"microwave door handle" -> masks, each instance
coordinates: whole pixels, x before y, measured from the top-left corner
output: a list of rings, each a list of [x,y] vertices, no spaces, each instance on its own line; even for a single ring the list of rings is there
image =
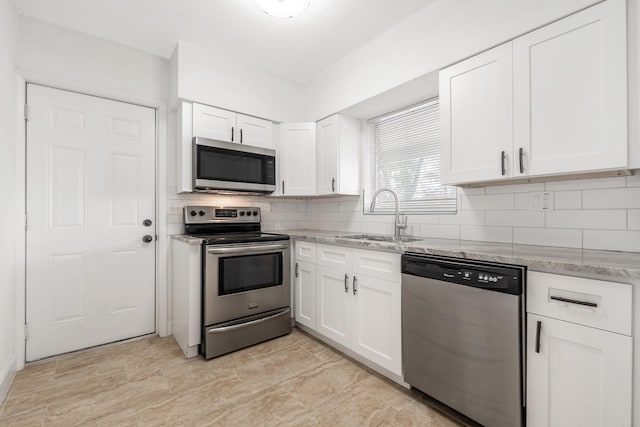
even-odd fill
[[[217,246],[211,246],[207,248],[207,254],[234,254],[243,253],[248,254],[256,252],[263,252],[268,251],[283,250],[288,248],[290,246],[287,244],[276,244],[272,245],[266,245],[244,246],[225,247]]]

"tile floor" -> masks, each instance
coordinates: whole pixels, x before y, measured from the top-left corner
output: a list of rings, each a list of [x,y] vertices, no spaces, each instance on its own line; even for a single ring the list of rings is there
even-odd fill
[[[206,426],[454,426],[458,424],[425,404],[424,397],[418,392],[406,390],[370,371],[295,328],[290,335],[208,361],[201,358],[185,359],[172,337],[160,338],[156,336],[97,348],[30,364],[18,374],[0,411],[0,426],[148,426],[162,425]]]

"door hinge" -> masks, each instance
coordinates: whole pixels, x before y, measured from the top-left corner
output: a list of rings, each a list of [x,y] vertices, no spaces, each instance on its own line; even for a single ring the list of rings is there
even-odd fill
[[[27,215],[25,212],[24,219],[24,230],[27,231],[28,226],[28,222]]]
[[[29,108],[28,104],[25,104],[24,107],[24,117],[25,121],[28,121],[29,119]]]
[[[24,336],[25,342],[28,338],[28,325],[26,324],[24,324]]]

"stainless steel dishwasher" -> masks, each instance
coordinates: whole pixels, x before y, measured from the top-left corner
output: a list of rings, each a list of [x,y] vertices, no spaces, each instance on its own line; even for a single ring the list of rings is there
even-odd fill
[[[524,425],[524,324],[524,286],[526,267],[420,254],[407,253],[402,256],[402,342],[404,379],[407,383],[465,416],[485,426],[512,427]]]

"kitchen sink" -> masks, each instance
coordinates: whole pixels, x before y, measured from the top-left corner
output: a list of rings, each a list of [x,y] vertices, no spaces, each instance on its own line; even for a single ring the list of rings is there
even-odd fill
[[[421,238],[410,237],[406,236],[401,236],[399,237],[383,235],[369,234],[361,234],[357,235],[348,235],[336,236],[339,238],[358,240],[364,240],[386,242],[412,242],[422,240]]]

